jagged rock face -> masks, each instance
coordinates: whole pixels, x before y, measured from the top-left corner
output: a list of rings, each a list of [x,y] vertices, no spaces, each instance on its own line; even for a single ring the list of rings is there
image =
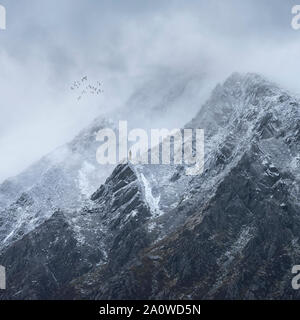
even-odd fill
[[[114,112],[109,111],[96,119],[86,128],[79,133],[71,142],[63,146],[46,156],[19,175],[9,179],[0,184],[0,251],[39,226],[53,215],[55,211],[59,209],[66,211],[77,210],[87,202],[93,193],[105,180],[111,174],[115,167],[114,165],[99,165],[96,160],[96,151],[100,144],[96,140],[97,133],[100,129],[109,128],[117,131],[118,120],[129,120],[129,127],[139,127],[147,112],[147,118],[151,119],[145,128],[151,124],[159,127],[158,122],[163,123],[163,119],[169,118],[168,114],[177,112],[184,113],[184,103],[188,96],[195,102],[203,82],[203,76],[196,75],[175,74],[165,69],[163,73],[155,74],[151,82],[142,85],[129,99],[125,106]],[[166,111],[162,117],[162,106],[168,107]],[[173,125],[171,119],[169,124]]]
[[[150,236],[145,226],[147,219],[151,216],[148,206],[144,201],[134,171],[127,165],[119,165],[101,188],[92,195],[93,204],[76,212],[57,212],[38,227],[10,246],[0,255],[0,261],[7,267],[7,283],[8,289],[1,298],[20,299],[57,299],[62,287],[66,286],[70,281],[98,266],[103,265],[109,261],[110,272],[114,272],[124,265],[140,251],[151,243]]]
[[[193,177],[187,177],[183,166],[152,166],[137,166],[136,171],[142,184],[150,190],[154,198],[159,199],[156,210],[164,213],[153,219],[153,231],[159,233],[159,237],[165,237],[166,231],[173,231],[189,217],[197,207],[205,205],[215,193],[219,185],[254,143],[261,152],[260,160],[264,163],[266,175],[276,175],[273,171],[282,170],[291,174],[289,187],[292,194],[299,200],[299,163],[300,146],[295,139],[299,139],[299,103],[290,95],[258,75],[252,74],[243,75],[233,74],[222,86],[218,84],[211,97],[202,107],[194,119],[185,128],[205,128],[205,164],[203,174]]]
[[[21,238],[24,235],[36,228],[52,216],[55,211],[59,209],[66,210],[75,210],[84,204],[100,183],[104,182],[107,175],[113,170],[113,166],[105,166],[101,167],[97,164],[95,155],[98,144],[95,137],[98,130],[112,125],[112,123],[100,118],[94,121],[88,128],[84,130],[72,141],[68,144],[56,150],[43,158],[23,173],[16,177],[8,180],[0,186],[0,250]]]
[[[191,178],[184,176],[182,168],[171,167],[137,167],[138,175],[142,173],[148,182],[148,187],[161,196],[158,209],[163,210],[163,214],[151,221],[158,230],[158,238],[163,239],[144,251],[126,267],[120,268],[117,274],[108,277],[106,268],[95,270],[74,282],[64,291],[71,297],[79,297],[79,292],[85,288],[85,297],[101,299],[199,298],[210,299],[218,298],[231,299],[296,298],[299,294],[291,288],[292,266],[300,261],[299,252],[299,139],[298,134],[300,111],[298,102],[276,86],[256,75],[241,76],[235,73],[223,85],[216,88],[211,98],[202,108],[199,114],[186,127],[206,128],[206,157],[205,170],[202,175]],[[172,192],[178,196],[167,211],[164,206],[164,194],[168,195]],[[176,179],[172,179],[177,172]]]
[[[63,216],[67,217],[65,229],[60,232],[55,249],[47,244],[47,238],[57,234],[53,227],[61,218],[55,215],[41,224],[18,241],[4,250],[0,258],[0,264],[9,264],[11,280],[22,265],[20,261],[14,264],[13,260],[21,251],[27,262],[34,257],[30,252],[38,253],[38,259],[51,265],[59,262],[60,250],[70,250],[69,269],[76,260],[80,262],[71,275],[67,277],[60,267],[50,268],[58,282],[54,284],[52,275],[41,268],[26,269],[24,280],[20,286],[12,280],[13,289],[5,296],[11,298],[38,298],[133,299],[181,298],[188,299],[254,299],[299,298],[298,292],[291,288],[292,266],[300,263],[299,220],[298,216],[300,200],[299,182],[300,150],[300,110],[298,101],[286,92],[259,76],[251,74],[244,75],[234,74],[223,84],[216,87],[211,97],[201,108],[199,112],[185,128],[205,128],[205,167],[202,175],[190,177],[185,175],[185,166],[119,165],[105,182],[92,196],[83,209],[63,210]],[[30,214],[33,200],[28,194],[23,194],[15,206],[16,213],[19,206],[27,207]],[[42,279],[51,294],[44,296],[43,285],[36,287],[31,283],[35,277]],[[9,221],[2,218],[0,228]],[[57,249],[57,261],[55,255]]]
[[[110,266],[110,272],[114,273],[121,265],[125,265],[129,260],[137,255],[140,250],[148,246],[151,242],[151,235],[147,228],[147,222],[151,216],[150,209],[144,198],[139,182],[133,170],[130,165],[119,165],[114,171],[112,175],[106,181],[105,185],[101,186],[99,190],[95,192],[91,199],[95,201],[95,206],[99,207],[102,223],[106,231],[103,240],[107,244],[106,248],[107,257],[106,261]]]
[[[288,185],[281,180],[282,173],[275,177],[264,175],[265,169],[260,160],[258,150],[254,147],[242,157],[238,164],[222,182],[213,198],[203,207],[199,207],[181,228],[141,254],[128,268],[122,270],[105,282],[98,282],[97,273],[95,279],[100,288],[94,287],[91,296],[101,299],[243,299],[300,299],[299,292],[291,288],[292,267],[300,261],[300,228],[299,209],[289,191]],[[122,291],[117,290],[122,287]]]
[[[1,256],[1,263],[5,264],[7,272],[7,282],[8,286],[7,290],[2,292],[0,298],[5,299],[55,299],[57,293],[62,285],[83,273],[88,272],[101,258],[102,253],[96,246],[92,248],[80,243],[76,238],[74,231],[68,222],[63,213],[57,212],[48,220],[36,229],[28,234],[8,248]]]

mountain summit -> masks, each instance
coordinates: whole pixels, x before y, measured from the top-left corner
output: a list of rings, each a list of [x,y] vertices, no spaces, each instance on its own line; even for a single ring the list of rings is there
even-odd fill
[[[300,263],[300,222],[299,215],[300,193],[299,189],[300,145],[300,105],[298,100],[290,94],[261,76],[254,74],[243,75],[235,73],[214,89],[208,101],[199,108],[199,113],[184,127],[205,129],[205,161],[204,174],[197,176],[185,176],[184,165],[139,165],[123,164],[116,167],[104,184],[96,188],[90,200],[78,206],[54,208],[52,214],[44,215],[43,206],[32,212],[33,195],[25,193],[3,211],[0,217],[0,237],[8,227],[19,237],[3,248],[0,257],[0,263],[6,267],[10,284],[2,297],[13,299],[49,299],[53,298],[90,299],[281,299],[300,298],[299,293],[291,288],[292,266]],[[25,232],[17,227],[20,222],[18,214],[19,207],[27,209],[28,217],[33,221],[43,215],[44,219]],[[4,185],[7,194],[18,194],[13,183]],[[46,197],[53,189],[52,179],[43,189]],[[9,203],[2,192],[1,203]],[[33,180],[39,174],[31,174]],[[8,234],[2,241],[7,241]]]

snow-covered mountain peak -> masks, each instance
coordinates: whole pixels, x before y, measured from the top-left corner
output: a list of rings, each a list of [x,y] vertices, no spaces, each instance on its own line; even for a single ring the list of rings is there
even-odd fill
[[[37,250],[43,259],[39,263],[40,269],[34,270],[25,266],[27,279],[38,276],[47,277],[43,268],[45,263],[51,265],[59,282],[58,287],[64,286],[77,277],[75,288],[79,295],[103,298],[135,297],[133,280],[140,274],[130,272],[149,260],[138,261],[140,256],[153,252],[150,256],[156,261],[151,267],[158,268],[161,259],[166,261],[160,272],[167,272],[164,289],[177,292],[176,279],[193,279],[193,273],[197,272],[194,285],[195,291],[187,292],[190,297],[201,297],[214,296],[226,281],[221,281],[223,276],[239,286],[239,263],[242,259],[254,266],[249,249],[253,244],[260,253],[262,266],[270,256],[273,260],[274,246],[285,249],[299,240],[298,216],[300,200],[300,142],[300,105],[295,97],[257,74],[240,74],[234,73],[223,84],[218,85],[193,119],[184,128],[205,129],[205,159],[204,172],[196,176],[186,176],[186,165],[147,165],[119,164],[102,183],[94,162],[97,145],[94,141],[98,129],[115,125],[105,120],[98,119],[80,134],[60,152],[48,157],[23,175],[23,180],[27,176],[31,182],[36,178],[36,184],[25,190],[16,189],[16,199],[0,214],[0,240],[4,248],[2,256],[9,268],[22,266],[22,261],[15,262],[14,258],[21,248],[29,262]],[[68,277],[56,266],[61,257],[54,254],[65,248],[66,243],[73,244],[68,250],[84,258],[83,271]],[[9,279],[15,283],[13,289],[26,297],[31,288],[31,281],[22,292],[12,272]],[[149,286],[158,291],[156,273],[142,267],[148,273]],[[209,287],[203,291],[207,279],[198,287],[199,282],[211,270],[218,270],[218,277],[213,273]],[[253,280],[255,286],[245,295],[251,298],[252,291],[259,294],[260,280]],[[0,191],[12,194],[13,184],[6,183],[0,187]],[[287,268],[280,256],[275,256],[282,268]],[[119,292],[121,280],[125,279],[125,291]],[[54,214],[59,207],[63,212],[63,218]],[[95,186],[91,200],[87,199],[92,190],[91,186]],[[62,226],[61,235],[56,230],[58,225]],[[56,286],[51,292],[51,297],[57,293]],[[224,296],[233,296],[231,289]],[[165,297],[163,290],[157,296]],[[287,252],[289,260],[294,254]],[[206,261],[212,264],[207,269]],[[170,276],[175,281],[169,282]],[[198,262],[202,268],[197,269]],[[40,295],[39,288],[35,294]]]

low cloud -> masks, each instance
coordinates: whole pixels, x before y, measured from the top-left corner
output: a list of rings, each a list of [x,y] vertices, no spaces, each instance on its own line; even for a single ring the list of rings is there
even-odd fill
[[[103,1],[81,0],[47,1],[30,0],[22,2],[14,0],[0,0],[7,10],[7,31],[0,31],[0,88],[1,92],[0,145],[1,154],[0,181],[19,172],[48,152],[69,140],[96,116],[124,105],[135,89],[143,83],[160,76],[162,70],[190,74],[205,74],[209,88],[235,71],[261,73],[292,91],[300,93],[298,77],[300,73],[299,57],[300,45],[300,32],[294,31],[290,26],[293,1],[243,1],[232,0],[226,1]],[[70,87],[71,83],[85,75],[104,83],[104,93],[96,99],[91,97],[78,102]]]

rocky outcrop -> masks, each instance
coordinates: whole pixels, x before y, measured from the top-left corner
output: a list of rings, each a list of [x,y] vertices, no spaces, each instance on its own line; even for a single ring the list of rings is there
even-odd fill
[[[300,147],[299,139],[300,121],[300,104],[293,96],[258,75],[252,74],[242,75],[234,74],[222,85],[218,85],[210,98],[201,108],[196,116],[186,128],[205,128],[205,165],[203,174],[198,176],[185,176],[185,166],[141,165],[135,166],[124,164],[117,166],[106,181],[81,208],[70,210],[59,210],[16,242],[5,248],[0,256],[0,264],[7,266],[9,289],[2,298],[21,299],[202,299],[298,299],[300,294],[291,287],[293,265],[300,263],[300,222],[299,217],[300,191],[299,187]],[[24,192],[15,206],[13,217],[17,217],[18,206],[31,208],[34,199]],[[1,219],[2,228],[8,220]]]
[[[65,295],[71,298],[122,299],[288,299],[300,298],[298,292],[292,289],[292,266],[300,262],[299,239],[299,146],[297,138],[300,115],[299,103],[291,96],[260,76],[250,74],[245,76],[234,74],[223,85],[216,88],[211,98],[202,108],[199,114],[187,127],[206,127],[206,163],[203,175],[186,180],[180,168],[169,169],[165,175],[161,174],[165,168],[154,169],[147,174],[148,167],[141,169],[156,189],[163,187],[168,190],[175,189],[181,200],[177,201],[175,206],[155,220],[161,231],[159,234],[161,239],[141,252],[124,267],[119,268],[113,275],[108,273],[109,267],[98,268],[75,280],[65,290]],[[166,176],[171,178],[168,186],[164,186]],[[179,192],[181,183],[186,185],[183,192]],[[167,195],[171,194],[164,190]]]
[[[293,265],[298,264],[300,259],[300,228],[299,208],[295,203],[289,192],[288,182],[280,179],[285,175],[279,171],[277,177],[266,175],[264,166],[260,162],[257,150],[254,145],[220,185],[214,197],[204,207],[199,207],[181,228],[153,246],[142,252],[130,265],[107,279],[105,268],[99,273],[89,273],[89,283],[94,280],[94,287],[90,286],[90,291],[86,298],[107,299],[299,299],[299,291],[293,290],[291,285]],[[71,284],[76,292],[87,281],[84,276]]]
[[[1,263],[6,266],[7,274],[7,290],[1,293],[1,299],[55,299],[57,293],[64,284],[83,273],[88,272],[101,258],[101,252],[96,247],[92,248],[82,245],[76,238],[74,231],[70,225],[62,212],[56,212],[52,217],[35,230],[26,235],[7,249],[0,257]]]
[[[149,209],[141,194],[134,171],[127,165],[119,165],[101,188],[92,195],[93,204],[80,210],[75,213],[58,211],[42,224],[9,247],[0,256],[0,260],[7,268],[7,289],[2,295],[2,299],[57,299],[60,295],[62,287],[66,286],[70,281],[87,272],[110,261],[110,273],[124,265],[142,249],[149,246],[150,242],[145,225],[150,215]]]

